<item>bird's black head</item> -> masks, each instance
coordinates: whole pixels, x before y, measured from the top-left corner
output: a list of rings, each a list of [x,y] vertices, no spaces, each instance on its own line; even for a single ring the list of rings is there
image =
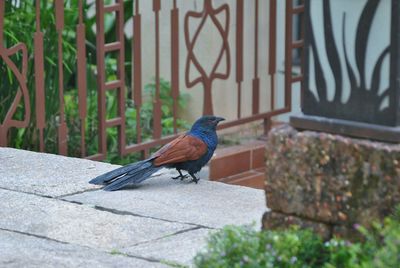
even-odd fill
[[[193,131],[210,130],[215,130],[218,123],[226,119],[224,119],[224,118],[211,115],[206,115],[196,120],[196,121],[193,125],[191,130]]]

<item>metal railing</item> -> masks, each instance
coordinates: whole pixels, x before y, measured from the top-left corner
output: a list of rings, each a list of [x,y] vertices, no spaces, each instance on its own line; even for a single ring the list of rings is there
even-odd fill
[[[133,24],[132,28],[133,36],[132,47],[126,47],[124,40],[124,0],[115,0],[111,5],[105,5],[103,0],[96,0],[96,49],[97,71],[98,145],[98,153],[89,156],[86,149],[85,124],[87,117],[87,80],[86,69],[87,61],[84,0],[78,0],[78,18],[76,26],[76,46],[77,62],[76,66],[79,118],[81,123],[80,136],[81,157],[97,160],[104,160],[107,153],[106,128],[117,127],[118,131],[119,154],[125,155],[135,152],[142,152],[147,157],[150,148],[164,144],[175,138],[179,131],[177,125],[178,113],[179,81],[183,74],[187,89],[201,83],[204,91],[203,114],[213,114],[213,102],[212,95],[213,81],[217,79],[226,80],[231,76],[235,76],[237,88],[232,90],[240,100],[244,94],[251,94],[252,106],[251,115],[243,116],[241,102],[237,101],[237,118],[221,125],[220,129],[228,128],[258,120],[264,120],[266,131],[270,128],[271,117],[291,111],[291,84],[302,80],[302,76],[292,77],[292,50],[303,47],[303,40],[293,40],[293,16],[297,16],[304,11],[304,5],[294,6],[292,0],[286,0],[286,15],[285,40],[281,40],[285,45],[285,86],[281,89],[276,89],[277,57],[277,0],[269,0],[269,10],[260,10],[258,0],[248,1],[236,0],[234,6],[227,3],[217,6],[210,0],[205,0],[201,11],[190,10],[181,16],[178,1],[173,0],[172,7],[162,6],[162,0],[152,0],[155,36],[155,93],[153,102],[152,139],[146,141],[142,140],[141,117],[141,107],[143,103],[143,95],[142,72],[145,62],[142,57],[143,37],[146,33],[142,27],[141,0],[135,0],[132,14]],[[25,128],[33,124],[37,131],[38,150],[44,152],[46,148],[43,135],[46,128],[45,90],[44,57],[46,52],[44,48],[44,34],[41,28],[41,17],[40,0],[36,0],[34,46],[33,51],[28,51],[25,43],[19,43],[11,47],[4,47],[3,42],[5,1],[0,1],[0,55],[5,64],[17,78],[19,86],[13,101],[0,125],[0,146],[7,146],[9,140],[8,135],[10,128]],[[173,135],[162,136],[160,89],[160,12],[162,8],[170,8],[170,25],[171,97],[173,101]],[[58,61],[57,65],[58,97],[59,108],[57,141],[59,154],[68,155],[68,130],[64,104],[63,61],[64,0],[54,0],[55,25],[58,42]],[[210,19],[222,39],[222,46],[214,63],[211,72],[207,73],[194,52],[194,47],[198,39],[202,27],[206,19]],[[125,54],[127,49],[132,50],[132,80],[131,95],[136,111],[136,142],[132,144],[126,138],[126,119],[125,115],[126,89]],[[249,53],[244,52],[244,25],[247,20],[253,23],[254,35],[254,71],[251,90],[244,89],[244,60]],[[115,27],[116,41],[106,43],[104,26],[106,14],[115,13]],[[269,46],[261,48],[268,51],[268,70],[259,69],[260,36],[269,34]],[[117,53],[116,70],[116,80],[107,81],[105,57],[107,53]],[[117,93],[117,117],[107,119],[106,94],[109,90]],[[27,61],[34,61],[35,88],[27,88],[26,78],[27,74]],[[260,93],[263,89],[269,91],[270,110],[260,112]],[[23,58],[22,69],[18,69],[10,57],[20,51]],[[25,106],[25,113],[22,120],[13,120],[13,115],[19,105]],[[276,98],[277,90],[284,90],[284,106],[276,107]],[[267,33],[260,32],[260,19],[263,15],[267,17]],[[236,27],[234,32],[230,31],[232,10],[236,10],[235,23]],[[195,31],[191,32],[189,25],[191,19],[196,19],[200,21]],[[250,6],[254,9],[254,17],[245,17],[244,9]],[[200,75],[193,80],[190,76],[190,66],[194,66]],[[270,76],[270,85],[262,85],[259,79],[264,76]],[[223,72],[219,72],[218,67],[223,59],[227,69]],[[30,103],[29,92],[34,91],[35,103]],[[229,42],[228,35],[235,35],[235,45]],[[179,66],[180,57],[185,57],[186,66]],[[223,13],[225,20],[221,22],[217,17]],[[180,40],[184,40],[185,47],[180,46]],[[35,114],[35,119],[33,123],[31,114]]]

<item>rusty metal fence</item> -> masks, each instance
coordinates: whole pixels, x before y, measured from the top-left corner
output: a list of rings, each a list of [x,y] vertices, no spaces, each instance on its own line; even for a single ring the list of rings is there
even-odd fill
[[[173,0],[172,8],[164,6],[162,0],[152,0],[152,9],[154,17],[155,46],[155,93],[153,101],[152,139],[144,141],[142,135],[140,110],[143,102],[142,68],[146,63],[142,56],[143,36],[147,34],[142,25],[141,0],[134,1],[132,13],[133,27],[133,36],[132,47],[126,47],[124,40],[124,0],[116,0],[107,5],[101,0],[96,0],[96,40],[98,131],[98,153],[89,156],[86,149],[85,124],[87,117],[87,82],[86,67],[87,63],[85,14],[84,0],[77,1],[78,17],[76,28],[76,46],[77,62],[76,66],[79,118],[81,123],[80,136],[81,157],[102,161],[107,155],[106,128],[117,127],[120,156],[141,151],[145,156],[149,154],[149,149],[166,143],[175,138],[179,131],[177,127],[178,111],[178,97],[181,90],[179,81],[183,75],[187,89],[201,83],[204,89],[203,114],[213,114],[212,86],[215,79],[225,80],[231,76],[235,76],[237,88],[232,88],[232,92],[239,100],[245,94],[251,94],[252,104],[251,115],[242,116],[241,101],[237,105],[237,118],[221,125],[220,129],[228,128],[258,120],[264,120],[266,132],[271,125],[271,117],[291,111],[291,84],[302,81],[302,75],[292,77],[292,53],[294,49],[302,49],[303,40],[293,40],[293,19],[304,11],[304,5],[301,1],[285,0],[285,40],[277,40],[277,0],[268,0],[269,10],[259,10],[259,0],[246,1],[242,0],[234,0],[235,6],[219,1],[204,0],[202,10],[198,12],[193,10],[180,14],[179,1]],[[28,51],[25,43],[18,43],[11,47],[5,47],[3,42],[5,7],[5,1],[0,1],[0,58],[11,71],[18,81],[19,85],[13,101],[0,125],[0,146],[8,146],[10,128],[25,128],[33,124],[37,131],[38,150],[42,152],[46,151],[43,135],[46,126],[45,91],[44,76],[44,34],[41,28],[41,17],[40,0],[36,0],[34,44],[34,51]],[[171,59],[170,74],[171,88],[170,97],[173,101],[173,121],[174,135],[162,136],[160,87],[160,12],[162,8],[170,8],[170,53]],[[54,0],[55,25],[58,41],[58,61],[57,65],[58,97],[59,108],[57,140],[59,154],[68,155],[68,130],[64,108],[63,60],[62,33],[64,29],[64,0]],[[211,20],[222,39],[222,46],[214,63],[211,72],[207,73],[194,52],[194,48],[206,19]],[[126,137],[125,103],[127,98],[126,89],[125,53],[128,49],[132,52],[132,91],[130,95],[136,108],[136,141],[133,145]],[[248,52],[244,51],[244,26],[246,21],[251,21],[254,32],[254,72],[251,89],[243,88],[244,75],[244,61]],[[285,82],[283,88],[276,88],[277,60],[277,47],[278,41],[285,44]],[[115,41],[107,43],[105,37],[104,21],[106,14],[115,13]],[[106,68],[105,58],[107,53],[116,53],[116,80],[107,81]],[[117,117],[107,118],[106,91],[115,91],[117,98]],[[260,112],[260,93],[263,89],[269,91],[270,101],[268,112]],[[35,83],[33,88],[27,88],[27,61],[34,61],[34,71]],[[259,69],[259,49],[268,50],[268,69]],[[25,113],[22,120],[12,119],[17,107],[23,105]],[[22,68],[18,68],[12,61],[12,54],[22,53]],[[269,35],[269,47],[259,47],[259,36]],[[267,32],[260,32],[260,16],[267,16]],[[284,106],[276,107],[276,92],[284,93]],[[190,32],[189,22],[194,18],[200,21],[195,32]],[[235,32],[230,31],[232,10],[236,11]],[[245,17],[244,9],[250,5],[254,10],[254,17]],[[189,74],[191,65],[199,72],[198,78],[192,79]],[[260,76],[270,76],[270,85],[261,85]],[[216,71],[224,58],[226,66],[225,72]],[[228,35],[235,35],[235,45],[229,43]],[[181,56],[185,58],[186,66],[179,66]],[[34,103],[30,102],[29,94],[34,91]],[[225,18],[222,22],[217,18],[222,12]],[[180,46],[180,40],[184,40],[185,47]],[[7,74],[1,73],[0,80]],[[32,122],[32,113],[36,116]]]

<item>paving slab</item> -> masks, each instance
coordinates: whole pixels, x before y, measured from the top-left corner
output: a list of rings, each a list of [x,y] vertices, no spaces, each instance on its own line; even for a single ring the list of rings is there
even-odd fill
[[[185,223],[190,223],[215,228],[220,228],[228,224],[237,224],[237,225],[254,223],[258,226],[261,226],[261,215],[266,211],[264,191],[246,187],[229,185],[223,183],[200,180],[198,184],[187,182],[189,181],[174,180],[170,179],[171,174],[164,174],[146,181],[137,187],[131,187],[123,190],[112,192],[101,191],[87,192],[66,197],[67,200],[79,202],[86,204],[99,206],[141,215]]]
[[[264,192],[261,190],[209,181],[203,177],[198,184],[169,178],[177,175],[175,171],[163,169],[141,185],[114,192],[107,192],[87,183],[90,179],[119,166],[86,160],[0,147],[0,231],[0,266],[16,267],[102,267],[114,267],[156,267],[168,264],[192,265],[192,258],[203,248],[210,229],[220,228],[228,224],[243,224],[256,223],[257,228],[261,226],[261,218],[266,209]],[[147,260],[163,261],[155,263]]]
[[[151,262],[144,260],[116,254],[115,252],[112,254],[84,247],[52,241],[45,239],[18,233],[8,231],[0,230],[0,267],[16,268],[25,267],[36,267],[40,268],[53,267],[143,267],[156,268],[169,267],[163,264]]]
[[[214,230],[202,228],[167,237],[135,246],[122,249],[121,251],[129,254],[138,255],[150,259],[165,260],[174,262],[189,266],[193,266],[193,259],[198,252],[204,249],[206,245],[206,239],[211,232],[215,232]]]
[[[183,224],[127,215],[119,215],[104,211],[100,211],[93,208],[54,199],[41,197],[30,194],[21,193],[0,189],[0,198],[1,202],[0,211],[0,228],[13,230],[43,236],[57,240],[98,249],[111,251],[139,243],[156,239],[162,237],[193,227]]]
[[[99,187],[86,183],[90,179],[108,171],[118,167],[119,166],[110,164],[76,158],[67,157],[50,154],[33,152],[8,148],[4,148],[0,147],[0,188],[4,188],[50,196],[60,196],[97,188]]]

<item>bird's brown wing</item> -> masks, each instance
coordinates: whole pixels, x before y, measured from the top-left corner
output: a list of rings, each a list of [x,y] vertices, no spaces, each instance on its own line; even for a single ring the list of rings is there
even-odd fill
[[[188,135],[184,134],[164,146],[160,149],[153,155],[154,159],[153,164],[156,166],[171,164],[187,161],[193,160],[197,160],[207,152],[207,145],[201,140],[195,137]]]

